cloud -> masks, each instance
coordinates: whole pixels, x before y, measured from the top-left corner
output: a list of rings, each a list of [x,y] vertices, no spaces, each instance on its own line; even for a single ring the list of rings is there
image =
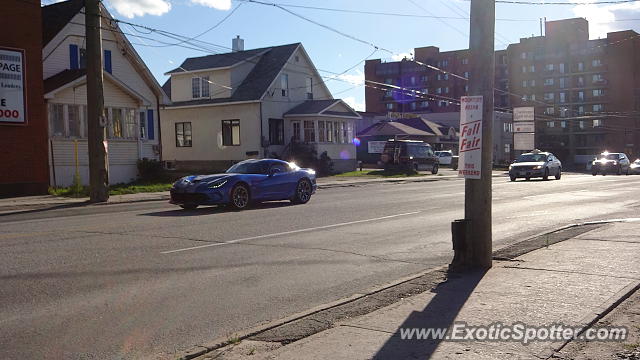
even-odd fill
[[[363,85],[364,83],[365,78],[364,73],[360,70],[356,70],[355,74],[345,74],[328,76],[331,78],[342,80],[342,81],[347,82],[354,85]]]
[[[615,22],[615,20],[629,18],[640,15],[640,2],[603,5],[587,4],[575,6],[572,10],[574,16],[586,18],[589,22],[589,32],[591,38],[602,38],[606,37],[607,33],[614,31],[625,30],[629,28],[629,22]]]
[[[231,0],[191,0],[192,3],[202,5],[213,8],[219,10],[228,10],[231,8],[232,4]]]
[[[413,59],[412,49],[411,49],[406,52],[398,54],[395,54],[391,57],[393,61],[400,61],[404,59],[405,58],[409,59]]]
[[[345,102],[355,110],[358,111],[365,111],[365,101],[357,102],[356,98],[352,96],[353,97],[348,97],[341,99]]]
[[[109,1],[117,13],[127,18],[133,18],[137,16],[143,16],[147,14],[159,16],[169,12],[171,8],[171,4],[165,0],[109,0]]]

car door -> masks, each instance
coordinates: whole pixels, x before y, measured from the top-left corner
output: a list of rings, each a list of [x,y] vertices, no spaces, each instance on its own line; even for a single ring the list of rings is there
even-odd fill
[[[269,168],[266,176],[258,185],[258,195],[261,200],[269,201],[270,200],[278,200],[286,198],[286,193],[289,187],[289,183],[291,182],[291,174],[289,170],[285,165],[278,163],[273,163]]]

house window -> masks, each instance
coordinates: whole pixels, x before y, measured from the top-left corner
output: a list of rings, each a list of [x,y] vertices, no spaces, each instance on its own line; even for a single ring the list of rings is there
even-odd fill
[[[277,119],[269,118],[269,141],[271,145],[284,145],[284,119]]]
[[[192,98],[200,98],[200,93],[201,95],[200,88],[200,82],[201,84],[200,78],[196,77],[195,77],[193,78],[192,79]]]
[[[50,118],[52,133],[53,136],[65,136],[66,134],[64,116],[64,105],[60,104],[50,104]]]
[[[348,122],[346,123],[347,135],[346,133],[347,139],[346,143],[353,143],[354,133],[353,123],[352,122]]]
[[[110,111],[111,116],[110,119],[110,138],[124,138],[123,129],[123,124],[122,109],[116,108],[111,108]]]
[[[327,136],[326,141],[329,142],[334,142],[333,129],[333,122],[329,121],[327,121],[326,124],[327,128],[326,130]]]
[[[464,87],[464,92],[467,93],[469,92],[469,87],[470,86],[466,85]]]
[[[192,131],[191,122],[180,122],[175,124],[176,147],[192,147]]]
[[[442,92],[442,88],[437,88],[436,91],[437,94],[441,94]]]
[[[325,142],[327,141],[326,128],[325,121],[321,120],[319,121],[318,122],[318,141],[321,142]]]
[[[520,59],[524,59],[523,60],[527,58],[527,54],[526,52],[522,52],[520,57],[522,58]]]
[[[313,98],[313,79],[309,77],[310,78],[306,78],[306,88],[307,92],[306,96],[308,100],[312,100]]]
[[[437,80],[442,80],[443,79],[442,74],[438,74],[437,76]]]
[[[205,98],[206,97],[210,97],[210,85],[209,76],[205,76],[201,78],[201,97]]]
[[[281,93],[283,97],[289,96],[288,95],[288,88],[289,90],[288,74],[282,74],[280,79],[281,81]]]
[[[392,85],[393,83],[393,79],[391,78],[386,78],[385,80],[385,84]]]
[[[292,142],[300,142],[301,138],[300,137],[300,122],[298,121],[294,121],[290,124],[292,124]]]
[[[81,132],[80,109],[79,105],[67,105],[68,131],[69,129],[68,136],[71,137],[81,137],[82,132]]]
[[[579,115],[583,115],[584,113],[584,106],[578,106],[578,110],[577,111]]]
[[[314,142],[316,141],[315,136],[315,122],[311,120],[305,120],[304,123],[304,141],[307,142]]]
[[[144,111],[140,111],[139,114],[140,137],[141,139],[145,139],[147,137],[146,132],[146,112]]]
[[[236,146],[240,145],[240,120],[222,120],[222,130],[223,146]]]
[[[135,109],[124,109],[124,137],[126,138],[135,139],[137,134],[136,113]]]
[[[449,92],[449,87],[445,87],[444,90],[445,94],[448,94]]]

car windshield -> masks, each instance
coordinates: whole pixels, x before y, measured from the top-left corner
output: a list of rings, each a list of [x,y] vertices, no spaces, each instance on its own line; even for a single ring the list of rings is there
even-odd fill
[[[249,174],[266,174],[268,170],[268,163],[260,161],[262,162],[242,162],[234,165],[229,168],[225,173]]]
[[[522,154],[517,158],[516,162],[543,162],[547,160],[547,155],[541,154]]]
[[[617,160],[618,158],[618,154],[607,154],[605,155],[603,154],[598,157],[599,160]]]

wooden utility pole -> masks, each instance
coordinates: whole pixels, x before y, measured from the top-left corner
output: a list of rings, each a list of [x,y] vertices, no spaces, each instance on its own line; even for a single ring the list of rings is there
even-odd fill
[[[90,177],[90,202],[107,202],[109,197],[108,186],[108,160],[106,136],[105,130],[106,124],[106,118],[104,113],[102,45],[101,32],[101,21],[99,0],[85,0],[85,14],[87,89],[88,141]]]
[[[494,48],[495,20],[495,0],[471,0],[470,10],[470,58],[469,95],[483,95],[482,130],[481,179],[465,179],[465,219],[470,220],[470,229],[466,240],[472,249],[468,267],[489,269],[492,265],[492,159],[493,145],[492,136],[494,113],[494,75],[495,71]]]

